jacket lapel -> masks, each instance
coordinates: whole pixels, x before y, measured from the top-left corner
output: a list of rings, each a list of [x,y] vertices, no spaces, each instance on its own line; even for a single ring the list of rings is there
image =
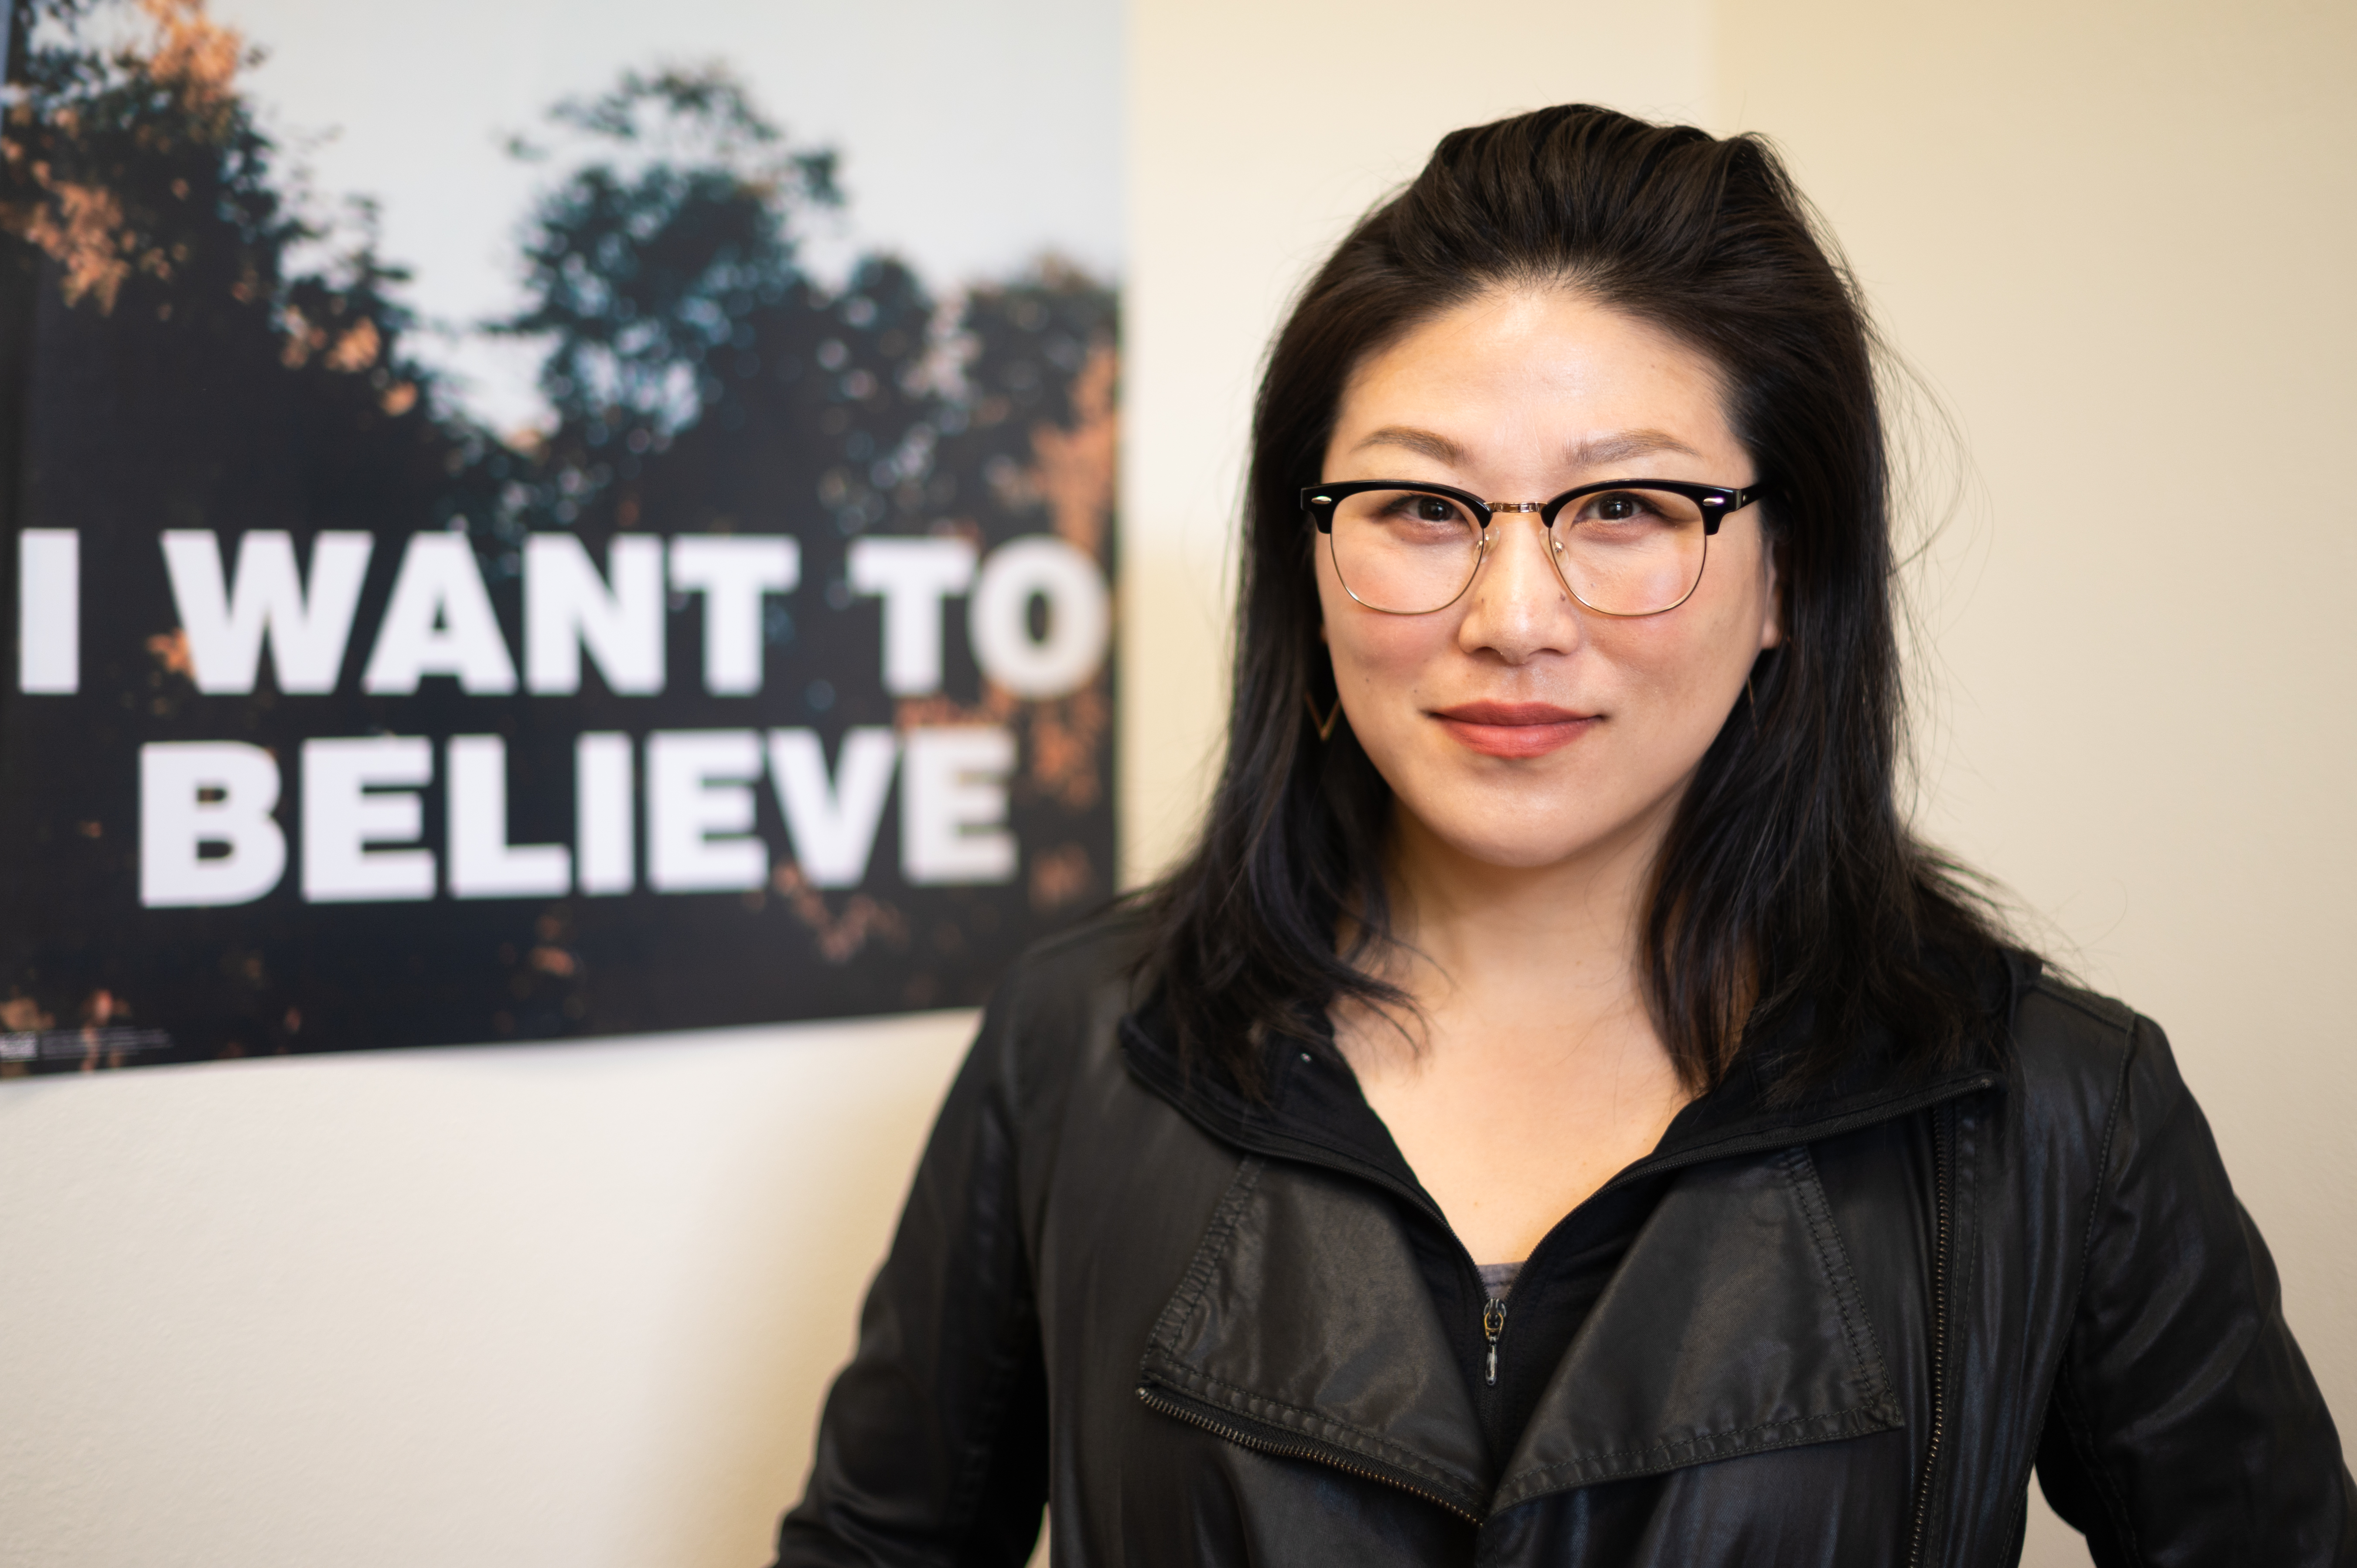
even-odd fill
[[[1492,1470],[1467,1390],[1393,1207],[1358,1180],[1311,1167],[1246,1158],[1156,1329],[1141,1369],[1146,1381],[1222,1414],[1263,1445],[1351,1462],[1479,1518],[1547,1493],[1772,1449],[1862,1435],[1902,1424],[1877,1341],[1805,1148],[1692,1167],[1675,1177],[1550,1380],[1503,1471]]]
[[[1266,1448],[1286,1449],[1370,1471],[1474,1517],[1484,1513],[1491,1488],[1483,1441],[1458,1362],[1448,1346],[1407,1239],[1391,1205],[1360,1180],[1314,1166],[1244,1159],[1184,1279],[1157,1325],[1141,1369],[1146,1384],[1185,1396]]]
[[[1158,1321],[1140,1370],[1146,1385],[1180,1396],[1189,1418],[1267,1450],[1322,1459],[1403,1486],[1476,1519],[1551,1492],[1774,1449],[1860,1436],[1905,1423],[1807,1144],[2001,1083],[2001,1075],[1978,1065],[1908,1085],[1868,1071],[1800,1105],[1771,1107],[1756,1066],[1711,1097],[1677,1139],[1614,1180],[1666,1176],[1663,1194],[1552,1376],[1507,1463],[1495,1466],[1392,1194],[1428,1205],[1430,1200],[1214,1079],[1183,1070],[1151,1031],[1125,1023],[1125,1050],[1136,1075],[1189,1117],[1246,1155],[1184,1279]]]
[[[1502,1509],[1550,1492],[1771,1449],[1861,1435],[1903,1424],[1878,1345],[1806,1147],[1687,1167],[1672,1182],[1553,1375],[1503,1472],[1491,1508]]]

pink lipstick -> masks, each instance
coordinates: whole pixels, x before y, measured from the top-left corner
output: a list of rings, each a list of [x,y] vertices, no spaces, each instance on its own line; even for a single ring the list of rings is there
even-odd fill
[[[1540,757],[1566,746],[1598,722],[1597,715],[1579,713],[1544,703],[1475,702],[1432,712],[1432,715],[1463,746],[1485,755],[1511,758]]]

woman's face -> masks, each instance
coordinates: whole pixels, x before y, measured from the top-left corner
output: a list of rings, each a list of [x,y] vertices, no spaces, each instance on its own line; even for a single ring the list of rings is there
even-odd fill
[[[1722,521],[1694,594],[1676,608],[1641,618],[1605,618],[1576,603],[1550,564],[1550,538],[1534,513],[1498,512],[1488,553],[1466,593],[1443,610],[1392,616],[1359,605],[1343,588],[1323,535],[1316,555],[1323,628],[1348,724],[1396,796],[1405,833],[1422,831],[1464,856],[1499,867],[1540,868],[1647,842],[1663,828],[1700,759],[1738,701],[1758,652],[1780,640],[1777,578],[1754,504]],[[1448,484],[1494,502],[1540,501],[1598,480],[1657,478],[1739,489],[1758,477],[1727,420],[1715,364],[1662,331],[1564,289],[1499,289],[1437,317],[1366,361],[1345,386],[1321,479],[1398,479]]]

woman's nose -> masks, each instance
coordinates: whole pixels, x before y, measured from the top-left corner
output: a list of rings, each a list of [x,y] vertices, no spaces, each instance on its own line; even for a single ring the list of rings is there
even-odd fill
[[[1578,614],[1552,560],[1557,543],[1553,532],[1535,513],[1501,512],[1491,521],[1460,638],[1469,647],[1486,647],[1513,663],[1543,651],[1566,651],[1579,638]]]

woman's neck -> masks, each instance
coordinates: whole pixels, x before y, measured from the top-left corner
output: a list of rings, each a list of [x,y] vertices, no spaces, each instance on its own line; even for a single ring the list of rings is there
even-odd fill
[[[1641,1015],[1639,948],[1643,907],[1669,813],[1664,810],[1646,814],[1621,833],[1568,860],[1537,867],[1503,866],[1473,858],[1452,846],[1404,811],[1397,815],[1388,848],[1395,946],[1385,974],[1424,1004],[1467,993],[1498,999],[1526,998],[1563,1023],[1624,1014],[1633,1003]]]
[[[1651,826],[1570,862],[1540,868],[1497,867],[1463,855],[1410,820],[1394,832],[1394,940],[1377,971],[1408,993],[1414,1011],[1390,1016],[1344,1004],[1334,1010],[1337,1043],[1407,1161],[1477,1262],[1519,1261],[1560,1218],[1630,1163],[1650,1152],[1688,1096],[1644,1006],[1636,933],[1662,830]]]

